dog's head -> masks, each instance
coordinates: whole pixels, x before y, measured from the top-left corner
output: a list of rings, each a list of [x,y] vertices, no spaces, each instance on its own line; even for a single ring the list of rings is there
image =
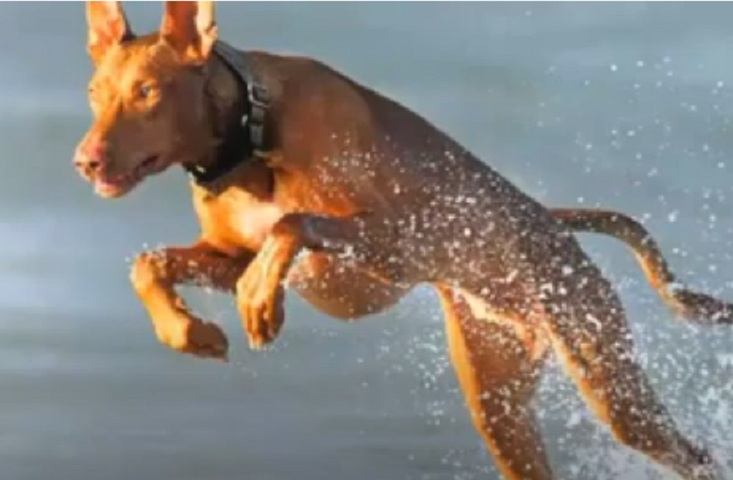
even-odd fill
[[[173,164],[189,161],[208,152],[212,144],[212,131],[207,99],[206,69],[217,36],[213,2],[166,2],[160,31],[137,38],[132,32],[119,2],[87,2],[88,38],[88,52],[96,69],[89,84],[89,100],[93,114],[93,124],[76,149],[74,164],[80,175],[93,184],[96,193],[106,198],[119,197],[130,191],[147,176],[159,173]]]

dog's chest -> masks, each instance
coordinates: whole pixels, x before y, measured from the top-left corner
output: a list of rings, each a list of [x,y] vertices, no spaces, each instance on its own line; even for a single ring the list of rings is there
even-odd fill
[[[258,250],[273,226],[283,215],[282,209],[275,203],[258,199],[253,195],[240,189],[232,188],[215,195],[203,192],[194,192],[194,204],[201,225],[203,238],[220,248],[230,251],[235,251],[243,249],[252,250]]]

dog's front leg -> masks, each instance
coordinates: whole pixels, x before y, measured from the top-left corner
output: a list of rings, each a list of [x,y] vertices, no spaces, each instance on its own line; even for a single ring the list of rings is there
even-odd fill
[[[258,253],[237,283],[237,303],[251,347],[257,348],[273,341],[279,332],[284,320],[283,307],[283,283],[296,256],[304,247],[313,251],[353,255],[354,259],[367,266],[374,276],[388,283],[404,283],[404,264],[395,253],[395,235],[394,222],[372,216],[356,216],[345,218],[329,217],[307,214],[288,214],[275,224]]]
[[[227,359],[228,339],[217,325],[203,321],[192,314],[181,297],[175,291],[175,285],[188,284],[210,287],[230,292],[234,291],[237,280],[253,255],[233,257],[220,252],[205,242],[200,242],[189,247],[166,248],[156,251],[142,253],[135,259],[131,273],[131,280],[136,292],[150,316],[157,336],[160,342],[178,351],[205,358]]]

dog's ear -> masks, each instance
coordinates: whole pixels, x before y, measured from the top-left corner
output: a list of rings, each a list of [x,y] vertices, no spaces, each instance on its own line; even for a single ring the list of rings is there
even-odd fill
[[[167,1],[165,5],[163,19],[160,31],[161,39],[173,48],[184,63],[198,65],[202,64],[208,59],[217,37],[217,29],[214,11],[214,5],[212,1],[199,1],[195,2],[183,1]]]
[[[86,4],[86,13],[88,25],[88,37],[87,48],[93,62],[96,64],[110,47],[132,37],[133,35],[121,5],[119,1],[88,1]]]

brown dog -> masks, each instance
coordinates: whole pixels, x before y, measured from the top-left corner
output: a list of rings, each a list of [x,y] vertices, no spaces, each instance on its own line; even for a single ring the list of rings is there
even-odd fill
[[[160,31],[140,38],[132,33],[118,2],[89,2],[89,51],[96,67],[89,91],[95,122],[77,149],[75,166],[103,197],[120,197],[145,178],[178,163],[191,172],[194,203],[202,234],[195,244],[140,254],[132,270],[132,284],[150,315],[159,341],[177,350],[203,357],[226,358],[228,342],[219,327],[194,317],[174,290],[180,284],[206,285],[233,292],[252,346],[273,342],[283,324],[283,285],[285,281],[324,313],[343,319],[356,319],[389,308],[416,285],[427,281],[437,288],[445,313],[451,356],[475,424],[505,477],[513,479],[549,479],[553,477],[528,404],[549,350],[558,356],[599,419],[608,425],[618,439],[689,479],[717,478],[709,455],[686,440],[656,397],[634,357],[632,338],[617,294],[577,244],[572,231],[591,231],[615,236],[632,246],[653,286],[683,316],[714,324],[731,323],[733,310],[728,304],[678,287],[656,245],[640,224],[618,213],[588,210],[547,210],[418,115],[313,60],[237,51],[219,41],[211,2],[167,2]]]

